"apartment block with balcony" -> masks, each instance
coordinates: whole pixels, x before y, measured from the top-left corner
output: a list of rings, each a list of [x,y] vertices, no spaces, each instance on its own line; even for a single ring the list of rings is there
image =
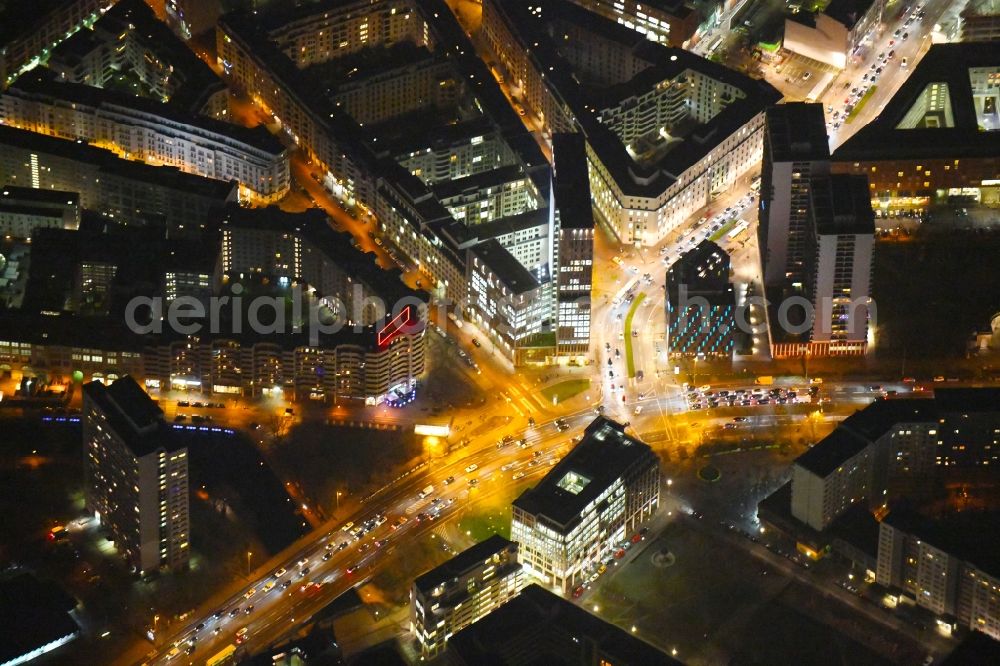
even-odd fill
[[[518,544],[497,535],[493,535],[415,579],[410,590],[410,626],[418,641],[423,659],[434,659],[446,648],[448,639],[517,596],[526,584],[522,566],[518,561]]]
[[[99,381],[84,385],[83,430],[86,505],[112,535],[117,551],[136,574],[141,576],[164,570],[178,571],[186,567],[190,557],[190,529],[187,449],[179,444],[170,427],[164,422],[162,411],[131,377],[125,376],[107,386]]]

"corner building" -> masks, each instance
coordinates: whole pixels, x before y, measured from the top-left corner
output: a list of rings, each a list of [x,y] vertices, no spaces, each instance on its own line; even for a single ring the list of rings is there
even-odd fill
[[[579,444],[556,465],[535,487],[524,492],[514,501],[511,534],[513,539],[521,545],[520,560],[527,571],[552,587],[566,593],[584,581],[593,567],[598,566],[614,553],[618,546],[655,512],[659,504],[660,480],[659,459],[648,445],[625,434],[625,425],[599,416],[587,427]]]

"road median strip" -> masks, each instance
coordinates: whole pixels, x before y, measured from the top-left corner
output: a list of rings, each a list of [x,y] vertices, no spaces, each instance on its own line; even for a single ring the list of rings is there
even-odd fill
[[[634,378],[635,374],[635,369],[632,348],[632,323],[633,317],[638,307],[646,297],[646,293],[640,293],[635,299],[625,319],[624,326],[624,336],[626,355],[627,370],[628,378]]]

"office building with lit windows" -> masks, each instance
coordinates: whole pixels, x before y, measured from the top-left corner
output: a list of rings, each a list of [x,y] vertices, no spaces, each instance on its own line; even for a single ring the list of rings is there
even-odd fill
[[[624,433],[626,426],[599,416],[585,430],[581,441],[532,488],[523,492],[513,503],[511,538],[520,545],[519,559],[527,572],[545,582],[548,586],[566,593],[583,583],[594,569],[608,559],[658,509],[660,493],[660,476],[659,459],[649,446]]]
[[[110,531],[116,548],[135,573],[141,576],[163,570],[180,570],[187,566],[190,555],[188,464],[187,449],[179,445],[161,410],[131,377],[125,376],[107,386],[100,382],[87,383],[83,389],[84,403],[82,416],[85,463],[85,493],[87,508],[96,514],[104,528]]]
[[[551,208],[557,233],[558,255],[556,282],[557,316],[556,342],[561,356],[575,358],[579,361],[589,352],[591,328],[591,293],[593,282],[594,215],[590,203],[590,192],[585,140],[581,134],[555,134],[552,139],[554,160],[552,190],[554,203]]]
[[[59,83],[48,70],[34,70],[23,75],[0,96],[0,123],[64,139],[79,140],[108,149],[125,158],[150,164],[174,166],[184,172],[225,181],[239,181],[241,197],[263,201],[278,200],[289,190],[289,150],[263,126],[250,129],[195,114],[171,104],[77,83]]]
[[[679,257],[667,271],[666,284],[667,347],[670,356],[731,357],[734,349],[736,328],[735,313],[736,304],[734,290],[729,280],[730,260],[728,253],[711,240],[705,240]]]
[[[931,204],[980,203],[993,206],[1000,202],[1000,62],[997,41],[933,44],[878,115],[836,149],[832,156],[834,172],[867,175],[873,208],[883,216],[905,212],[925,212]]]
[[[410,590],[410,611],[411,629],[420,645],[422,659],[432,659],[446,649],[448,638],[517,596],[526,583],[521,565],[518,561],[518,545],[498,535],[493,535],[415,579]]]
[[[586,137],[592,200],[599,218],[620,241],[640,245],[655,244],[736,182],[737,178],[760,163],[765,109],[782,97],[774,88],[689,52],[654,42],[633,30],[564,0],[527,3],[510,0],[485,0],[482,35],[512,84],[520,89],[526,110],[538,119],[545,133],[580,131]]]

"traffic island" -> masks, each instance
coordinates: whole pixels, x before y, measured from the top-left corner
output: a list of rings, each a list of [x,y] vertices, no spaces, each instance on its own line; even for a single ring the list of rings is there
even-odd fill
[[[697,474],[698,478],[704,481],[712,483],[719,481],[721,477],[721,473],[719,469],[712,465],[708,465],[698,470]]]

